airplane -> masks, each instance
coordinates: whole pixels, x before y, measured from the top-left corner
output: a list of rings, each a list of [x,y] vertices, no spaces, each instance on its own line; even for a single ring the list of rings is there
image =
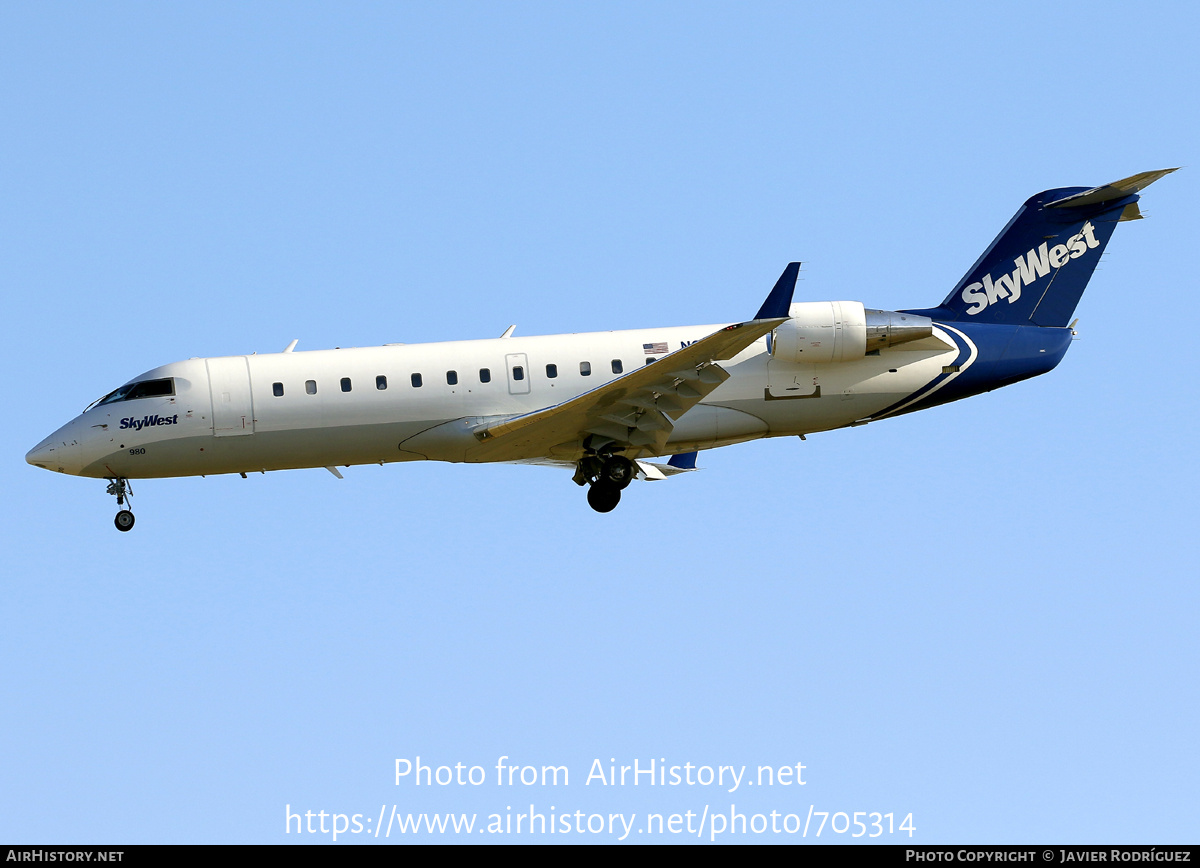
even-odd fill
[[[753,318],[735,323],[516,338],[513,326],[496,339],[296,352],[296,339],[281,353],[191,359],[148,370],[93,403],[27,453],[27,463],[56,472],[108,480],[107,492],[117,498],[116,528],[128,532],[136,520],[128,507],[134,479],[325,468],[341,479],[340,466],[423,460],[547,464],[573,469],[573,482],[586,487],[588,504],[602,514],[614,509],[632,480],[658,481],[695,469],[698,451],[766,437],[796,436],[856,426],[961,399],[1048,372],[1062,360],[1075,334],[1071,316],[1118,222],[1140,219],[1139,192],[1176,168],[1141,173],[1103,186],[1055,188],[1029,198],[939,306],[895,311],[871,309],[856,301],[792,302],[801,263],[790,262]]]

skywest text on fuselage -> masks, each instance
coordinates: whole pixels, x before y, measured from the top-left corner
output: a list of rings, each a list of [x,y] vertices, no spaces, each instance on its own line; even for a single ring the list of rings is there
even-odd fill
[[[140,430],[145,427],[173,425],[178,423],[178,414],[168,417],[156,415],[151,416],[149,415],[139,419],[132,417],[127,417],[120,420],[120,429],[129,429]]]

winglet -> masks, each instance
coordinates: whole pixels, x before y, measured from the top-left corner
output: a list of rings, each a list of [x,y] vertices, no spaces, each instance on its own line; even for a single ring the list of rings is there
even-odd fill
[[[788,317],[801,262],[791,262],[787,266],[754,318],[757,320],[784,317]]]

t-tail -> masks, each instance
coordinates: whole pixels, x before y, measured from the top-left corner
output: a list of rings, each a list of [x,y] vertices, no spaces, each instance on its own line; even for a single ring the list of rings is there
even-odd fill
[[[911,311],[944,322],[973,322],[1065,328],[1118,222],[1141,219],[1137,194],[1150,184],[1177,169],[1166,169],[1142,173],[1095,188],[1070,187],[1047,190],[1029,198],[938,308]]]

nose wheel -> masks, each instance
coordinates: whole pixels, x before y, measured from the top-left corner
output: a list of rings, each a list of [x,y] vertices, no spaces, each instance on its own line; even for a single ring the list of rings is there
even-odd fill
[[[107,494],[116,496],[118,507],[125,507],[132,495],[132,488],[127,479],[121,478],[110,479],[107,489]],[[115,516],[114,524],[119,531],[127,532],[133,528],[135,521],[132,511],[126,508],[121,508]]]

